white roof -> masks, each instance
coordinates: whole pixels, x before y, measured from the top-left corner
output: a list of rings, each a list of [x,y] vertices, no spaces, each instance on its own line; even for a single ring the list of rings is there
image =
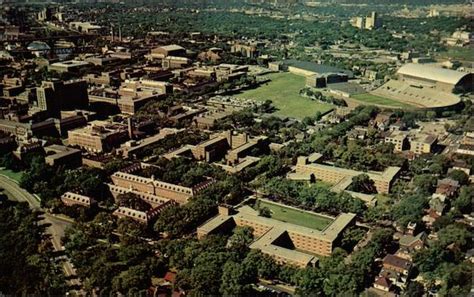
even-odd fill
[[[455,85],[465,76],[470,74],[468,73],[456,71],[434,66],[433,65],[417,64],[410,63],[404,65],[398,70],[398,74],[408,75],[441,82]]]

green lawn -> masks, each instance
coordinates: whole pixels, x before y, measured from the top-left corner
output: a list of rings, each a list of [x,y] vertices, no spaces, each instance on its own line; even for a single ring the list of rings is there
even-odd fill
[[[302,119],[307,116],[314,116],[317,111],[324,113],[335,107],[333,105],[317,102],[301,96],[299,95],[299,91],[305,87],[305,77],[296,75],[291,73],[273,73],[264,76],[271,79],[271,81],[255,89],[245,91],[235,96],[237,97],[259,101],[271,100],[278,111],[274,113],[277,115],[293,117],[298,119]]]
[[[398,101],[391,99],[375,95],[369,93],[365,93],[363,94],[357,94],[352,96],[352,98],[367,104],[381,105],[395,107],[399,107],[411,108],[415,107],[409,104]]]
[[[0,169],[0,174],[8,177],[18,182],[19,182],[23,173],[21,172],[15,172],[8,169]]]
[[[472,48],[468,47],[463,48],[461,47],[452,47],[447,50],[447,51],[439,53],[439,56],[445,58],[450,58],[456,60],[470,61],[474,61],[474,54],[472,50]]]
[[[270,209],[273,219],[298,225],[309,228],[318,230],[322,230],[330,224],[333,220],[316,214],[277,205],[267,202],[263,200],[259,200],[260,207],[266,207]]]

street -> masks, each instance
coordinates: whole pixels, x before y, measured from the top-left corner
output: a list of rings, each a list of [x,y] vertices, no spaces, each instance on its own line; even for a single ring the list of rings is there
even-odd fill
[[[0,175],[0,188],[3,188],[9,198],[13,200],[28,202],[33,210],[44,211],[44,219],[40,222],[47,224],[48,226],[46,230],[49,235],[51,235],[51,240],[55,251],[62,252],[61,238],[64,234],[65,229],[72,223],[60,218],[47,213],[41,208],[39,200],[34,195],[19,187],[17,183],[5,176]],[[63,257],[63,268],[69,280],[69,284],[73,286],[80,286],[80,281],[75,276],[75,271],[70,262],[66,257]]]

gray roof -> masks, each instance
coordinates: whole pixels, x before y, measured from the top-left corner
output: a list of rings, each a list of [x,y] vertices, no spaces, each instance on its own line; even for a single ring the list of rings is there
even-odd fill
[[[397,74],[407,75],[441,82],[456,85],[463,78],[468,75],[472,75],[473,74],[438,67],[431,65],[419,64],[415,64],[412,63],[403,65],[398,71]]]
[[[291,59],[287,60],[280,61],[286,65],[290,66],[303,69],[309,71],[314,72],[317,74],[325,74],[340,73],[344,73],[348,75],[350,79],[351,78],[353,77],[353,72],[348,70],[342,69],[335,67],[327,65],[322,64],[318,64],[314,62],[304,61],[302,61]]]

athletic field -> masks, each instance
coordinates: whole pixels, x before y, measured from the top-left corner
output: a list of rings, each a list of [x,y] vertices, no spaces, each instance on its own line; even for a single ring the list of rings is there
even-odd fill
[[[393,107],[406,108],[415,108],[412,105],[395,100],[375,95],[369,93],[366,93],[362,94],[357,94],[350,97],[364,104],[371,105],[376,105]]]
[[[296,75],[291,73],[273,73],[264,76],[272,80],[271,81],[255,89],[245,91],[235,96],[237,97],[259,101],[271,100],[274,106],[278,109],[275,113],[276,115],[292,117],[299,119],[301,119],[307,116],[314,116],[317,111],[324,113],[334,108],[333,105],[310,100],[309,98],[306,98],[299,95],[299,91],[305,87],[305,77]]]

